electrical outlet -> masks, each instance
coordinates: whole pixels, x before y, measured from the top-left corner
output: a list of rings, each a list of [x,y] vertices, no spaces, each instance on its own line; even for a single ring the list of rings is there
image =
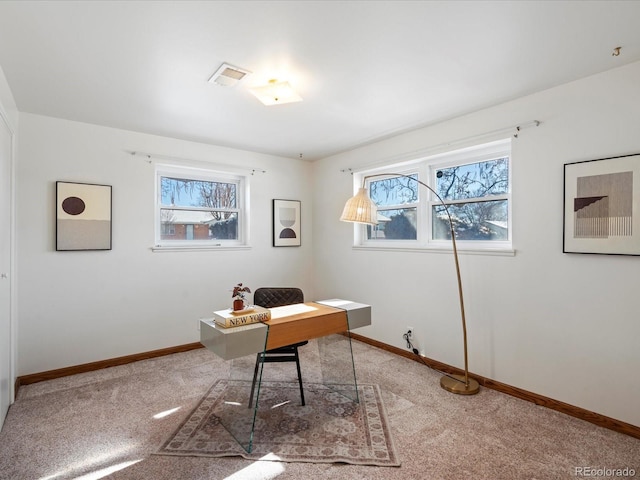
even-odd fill
[[[406,328],[407,334],[408,332],[410,337],[412,336],[414,331],[414,327],[410,326],[407,326]]]

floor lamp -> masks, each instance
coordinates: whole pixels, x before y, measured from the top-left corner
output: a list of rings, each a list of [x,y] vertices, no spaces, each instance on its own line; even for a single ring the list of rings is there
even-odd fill
[[[384,176],[397,176],[410,179],[425,187],[435,195],[444,208],[448,218],[454,256],[458,288],[463,335],[464,355],[464,375],[451,375],[445,374],[440,381],[441,387],[450,392],[458,394],[471,395],[479,392],[479,385],[476,380],[469,378],[468,369],[467,338],[465,313],[462,286],[454,227],[451,216],[445,203],[435,190],[423,182],[411,176],[394,173],[382,173],[363,177],[363,185],[355,196],[349,199],[346,203],[340,221],[378,225],[377,212],[377,206],[370,198],[365,187],[367,179]]]

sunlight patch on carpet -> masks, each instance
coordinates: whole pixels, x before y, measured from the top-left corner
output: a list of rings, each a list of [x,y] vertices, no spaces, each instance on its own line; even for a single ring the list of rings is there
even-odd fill
[[[266,461],[257,461],[249,466],[238,471],[223,480],[247,480],[251,479],[270,480],[275,478],[285,471],[285,469],[282,463],[278,463]]]

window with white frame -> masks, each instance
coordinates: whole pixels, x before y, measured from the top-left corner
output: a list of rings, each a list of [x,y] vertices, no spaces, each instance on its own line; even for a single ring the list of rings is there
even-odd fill
[[[420,175],[414,170],[399,172],[404,176],[392,175],[377,176],[369,180],[366,185],[370,193],[370,197],[378,207],[377,218],[379,224],[367,227],[367,241],[394,241],[403,240],[414,241],[418,239],[418,229],[419,223],[418,219],[420,192],[419,185],[416,181]]]
[[[459,249],[511,249],[511,164],[510,139],[433,156],[421,158],[358,173],[355,178],[364,179],[371,198],[378,207],[378,226],[360,226],[356,234],[356,245],[373,247],[406,248],[449,248],[451,244],[450,215]],[[438,194],[419,184],[416,179],[426,184]]]
[[[248,218],[247,180],[245,176],[194,168],[171,166],[157,166],[156,171],[156,200],[155,243],[157,247],[199,248],[210,247],[240,246],[247,244]]]

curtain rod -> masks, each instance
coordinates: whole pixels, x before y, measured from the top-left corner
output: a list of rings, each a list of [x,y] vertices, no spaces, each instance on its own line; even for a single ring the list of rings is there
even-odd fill
[[[126,150],[124,151],[132,156],[141,157],[148,163],[153,163],[153,159],[156,159],[164,161],[171,161],[185,163],[193,163],[203,165],[217,167],[230,168],[237,170],[250,171],[252,176],[256,173],[266,173],[266,170],[260,168],[242,167],[238,167],[233,165],[208,162],[208,161],[183,158],[169,156],[165,155],[155,154],[139,151],[132,151]]]
[[[371,164],[361,166],[357,169],[365,170],[378,165],[383,165],[392,162],[399,161],[403,158],[407,158],[414,157],[431,153],[446,147],[455,146],[471,141],[498,134],[513,131],[512,136],[517,139],[522,129],[533,127],[538,127],[542,121],[534,120],[529,121],[483,133],[438,144],[427,148],[403,154],[397,158],[387,159]],[[353,168],[346,168],[339,171],[353,173]]]

